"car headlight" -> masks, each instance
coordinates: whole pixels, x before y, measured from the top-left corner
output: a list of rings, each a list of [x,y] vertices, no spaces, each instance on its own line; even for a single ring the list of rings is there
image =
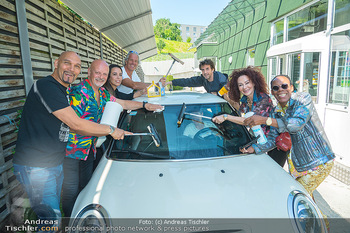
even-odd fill
[[[76,217],[72,222],[68,228],[68,232],[72,233],[89,232],[94,233],[98,232],[99,233],[103,233],[110,232],[110,228],[111,224],[110,219],[106,211],[101,205],[95,204],[90,204],[80,211]]]
[[[326,233],[327,229],[321,213],[316,204],[312,201],[310,197],[299,191],[292,191],[288,197],[288,207],[289,215],[291,219],[293,227],[296,232],[313,232]]]

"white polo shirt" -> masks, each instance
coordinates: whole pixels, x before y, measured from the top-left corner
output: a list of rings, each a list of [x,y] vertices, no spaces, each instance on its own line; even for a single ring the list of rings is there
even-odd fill
[[[125,86],[121,84],[121,85],[117,87],[120,92],[127,94],[129,94],[133,92],[133,89]],[[135,82],[141,82],[141,80],[138,76],[136,72],[137,71],[133,71],[132,75],[131,80]],[[122,78],[125,79],[127,78],[130,79],[129,75],[126,73],[128,72],[126,72],[124,67],[122,67]]]

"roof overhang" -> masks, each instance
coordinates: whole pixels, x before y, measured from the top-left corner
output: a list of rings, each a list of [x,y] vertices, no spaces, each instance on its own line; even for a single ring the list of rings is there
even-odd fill
[[[328,38],[322,34],[324,33],[322,32],[320,33],[319,33],[303,37],[283,43],[275,45],[269,48],[266,53],[267,57],[272,57],[281,55],[286,54],[300,52],[312,52],[321,51],[325,50],[324,44],[327,44],[328,40]]]
[[[133,50],[138,52],[141,60],[153,56],[157,54],[157,49],[154,34],[152,18],[152,14],[150,0],[81,0],[60,0],[66,5],[90,23],[101,32],[122,48],[127,51]]]

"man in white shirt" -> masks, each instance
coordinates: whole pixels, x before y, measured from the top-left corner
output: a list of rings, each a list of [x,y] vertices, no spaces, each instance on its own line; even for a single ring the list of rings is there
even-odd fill
[[[133,90],[140,90],[145,89],[151,84],[141,82],[141,80],[138,76],[136,72],[136,69],[139,63],[139,56],[137,52],[135,51],[129,51],[124,60],[124,67],[122,67],[122,79],[123,77],[122,83],[118,88],[119,91],[126,94],[129,94],[133,92]]]
[[[139,54],[135,51],[129,51],[124,60],[124,65],[122,68],[122,76],[123,80],[121,85],[117,87],[120,93],[121,92],[127,94],[131,93],[135,90],[144,90],[152,83],[146,83],[142,82],[136,72],[139,62]],[[163,78],[159,80],[159,82],[165,83],[165,79]]]

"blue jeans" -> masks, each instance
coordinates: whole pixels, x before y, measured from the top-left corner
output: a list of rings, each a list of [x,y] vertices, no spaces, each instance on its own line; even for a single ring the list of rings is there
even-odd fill
[[[43,204],[51,207],[58,217],[61,217],[60,208],[60,198],[63,180],[63,166],[62,164],[55,167],[44,168],[38,167],[32,167],[14,164],[14,173],[19,182],[23,185],[30,201],[31,207],[35,209],[35,207]]]

